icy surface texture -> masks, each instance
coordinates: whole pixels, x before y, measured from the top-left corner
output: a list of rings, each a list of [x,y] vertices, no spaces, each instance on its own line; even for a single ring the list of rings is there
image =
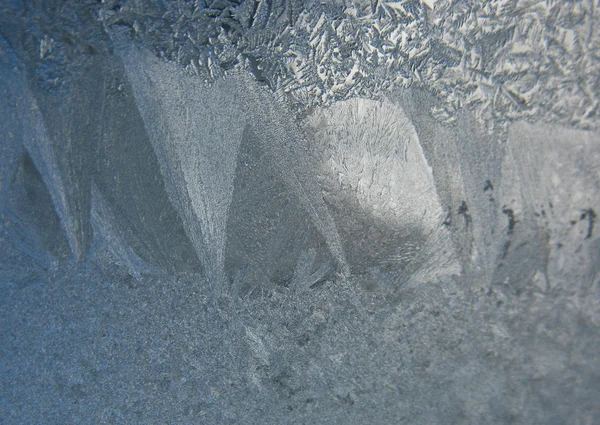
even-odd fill
[[[600,136],[598,132],[598,2],[382,1],[216,0],[177,1],[131,0],[25,2],[0,0],[0,424],[321,424],[600,424],[600,240],[596,223],[600,212]]]
[[[214,79],[236,68],[249,69],[275,92],[290,98],[303,108],[358,96],[377,97],[391,87],[417,85],[433,88],[442,105],[429,110],[441,121],[453,121],[455,110],[470,108],[491,129],[505,129],[507,120],[532,119],[598,129],[600,57],[599,13],[597,0],[576,2],[523,0],[398,1],[358,0],[307,1],[295,0],[239,0],[154,2],[138,0],[105,1],[100,15],[107,26],[124,26],[159,55],[189,67],[204,78]]]

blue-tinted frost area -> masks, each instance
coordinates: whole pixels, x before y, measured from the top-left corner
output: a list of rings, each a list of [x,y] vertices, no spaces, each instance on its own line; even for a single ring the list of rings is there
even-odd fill
[[[597,225],[600,208],[600,136],[597,132],[598,3],[546,2],[345,1],[317,2],[292,0],[5,2],[0,0],[0,424],[404,424],[599,424],[600,420],[600,242]]]

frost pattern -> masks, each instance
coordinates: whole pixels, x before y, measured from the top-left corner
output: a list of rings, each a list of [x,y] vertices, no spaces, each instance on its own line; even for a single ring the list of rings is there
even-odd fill
[[[457,109],[469,108],[492,130],[516,119],[543,120],[589,129],[598,128],[600,58],[599,13],[597,0],[574,3],[544,0],[434,1],[378,1],[354,0],[323,2],[291,0],[238,0],[203,2],[143,2],[139,0],[112,1],[102,5],[100,16],[107,26],[126,26],[134,36],[153,48],[158,56],[181,63],[205,79],[213,80],[237,68],[249,69],[258,80],[303,109],[354,97],[378,97],[392,87],[417,85],[433,89],[444,105],[430,111],[441,121],[452,122]]]
[[[171,188],[170,195],[183,218],[186,230],[211,279],[221,279],[223,274],[227,213],[233,190],[233,180],[235,173],[236,157],[245,124],[234,87],[228,87],[226,82],[210,88],[199,86],[195,79],[187,75],[176,65],[164,63],[134,47],[130,47],[121,53],[132,84],[141,113],[160,162],[163,175]]]
[[[365,209],[372,209],[375,215],[393,220],[394,222],[432,227],[438,224],[442,213],[437,196],[432,174],[419,144],[415,129],[401,109],[390,102],[378,102],[361,99],[352,99],[319,111],[309,117],[309,124],[316,144],[315,148],[323,153],[322,162],[323,172],[331,175],[339,187],[357,197],[359,204]]]
[[[57,159],[55,149],[49,137],[41,114],[34,98],[29,89],[25,80],[25,70],[3,38],[0,37],[0,53],[5,58],[0,64],[0,72],[2,83],[0,91],[9,100],[13,102],[16,108],[15,116],[16,120],[7,124],[11,127],[17,127],[7,134],[20,134],[22,139],[17,142],[17,151],[21,148],[21,144],[28,152],[40,173],[47,187],[51,188],[50,193],[54,206],[60,219],[73,255],[81,259],[86,255],[82,236],[78,232],[79,224],[73,210],[78,202],[75,196],[71,196],[65,185],[65,180],[69,177],[66,170],[60,168]],[[1,116],[6,117],[13,115],[7,112]],[[10,160],[10,153],[6,159]]]
[[[188,75],[175,64],[165,63],[129,44],[124,44],[121,53],[143,118],[161,165],[161,170],[170,188],[170,197],[182,216],[187,232],[212,279],[220,280],[223,276],[228,210],[232,198],[237,154],[245,127],[250,125],[265,146],[265,150],[277,167],[282,177],[299,199],[328,243],[329,247],[341,266],[345,269],[345,258],[333,220],[319,195],[308,168],[304,166],[306,162],[301,132],[272,96],[247,79],[229,78],[213,86],[201,86],[193,76]]]
[[[420,270],[417,280],[459,270],[449,231],[442,223],[444,219],[432,172],[422,149],[416,130],[400,106],[388,101],[381,102],[364,99],[353,99],[339,102],[327,108],[319,108],[305,120],[305,127],[310,139],[310,150],[315,158],[322,191],[336,213],[336,219],[345,231],[345,241],[354,261],[362,262],[368,251],[380,252],[375,262],[381,266],[392,264],[406,275]]]

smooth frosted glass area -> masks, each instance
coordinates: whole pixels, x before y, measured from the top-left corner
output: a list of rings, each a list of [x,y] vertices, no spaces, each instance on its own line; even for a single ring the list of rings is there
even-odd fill
[[[0,424],[11,424],[593,424],[600,423],[600,244],[597,222],[600,207],[600,6],[597,0],[581,2],[529,1],[221,0],[0,0]]]

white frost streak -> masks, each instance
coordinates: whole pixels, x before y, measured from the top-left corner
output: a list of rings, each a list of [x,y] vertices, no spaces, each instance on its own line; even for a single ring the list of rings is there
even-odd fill
[[[252,350],[252,351],[255,356],[261,363],[265,365],[269,365],[269,353],[262,340],[255,330],[253,330],[249,327],[245,327],[246,341]]]
[[[198,79],[188,75],[176,65],[161,62],[149,53],[131,47],[121,52],[141,114],[160,163],[161,169],[166,181],[171,199],[182,217],[186,231],[191,240],[211,279],[219,280],[223,274],[227,213],[232,198],[237,154],[245,125],[239,101],[235,91],[236,84],[225,82],[210,88],[204,87]]]
[[[118,220],[116,220],[108,204],[95,184],[92,184],[91,193],[92,198],[91,213],[91,221],[96,238],[101,235],[107,248],[114,257],[114,261],[122,263],[127,269],[130,275],[139,280],[141,277],[141,271],[149,269],[149,265],[144,262],[133,250],[126,241],[123,234],[117,226]]]
[[[253,129],[260,137],[266,151],[277,166],[281,176],[289,188],[298,198],[319,231],[325,239],[329,249],[341,266],[344,273],[349,271],[342,245],[335,223],[323,199],[312,168],[308,163],[308,143],[290,115],[285,113],[281,105],[265,91],[248,82],[246,87],[250,88],[245,98],[249,112],[253,118],[250,123]],[[260,108],[252,107],[259,104]]]
[[[0,73],[1,77],[0,94],[4,97],[5,105],[12,101],[16,107],[10,111],[5,110],[3,116],[9,121],[8,114],[14,115],[15,121],[5,122],[9,125],[6,132],[9,137],[13,132],[21,135],[22,142],[40,174],[49,192],[58,216],[65,231],[68,243],[73,254],[78,257],[83,256],[83,249],[80,245],[77,235],[77,228],[74,218],[69,212],[66,187],[61,176],[53,147],[50,140],[41,114],[33,96],[27,85],[22,64],[13,67],[8,61],[0,61]],[[6,58],[15,57],[5,41],[0,37],[0,54]]]

